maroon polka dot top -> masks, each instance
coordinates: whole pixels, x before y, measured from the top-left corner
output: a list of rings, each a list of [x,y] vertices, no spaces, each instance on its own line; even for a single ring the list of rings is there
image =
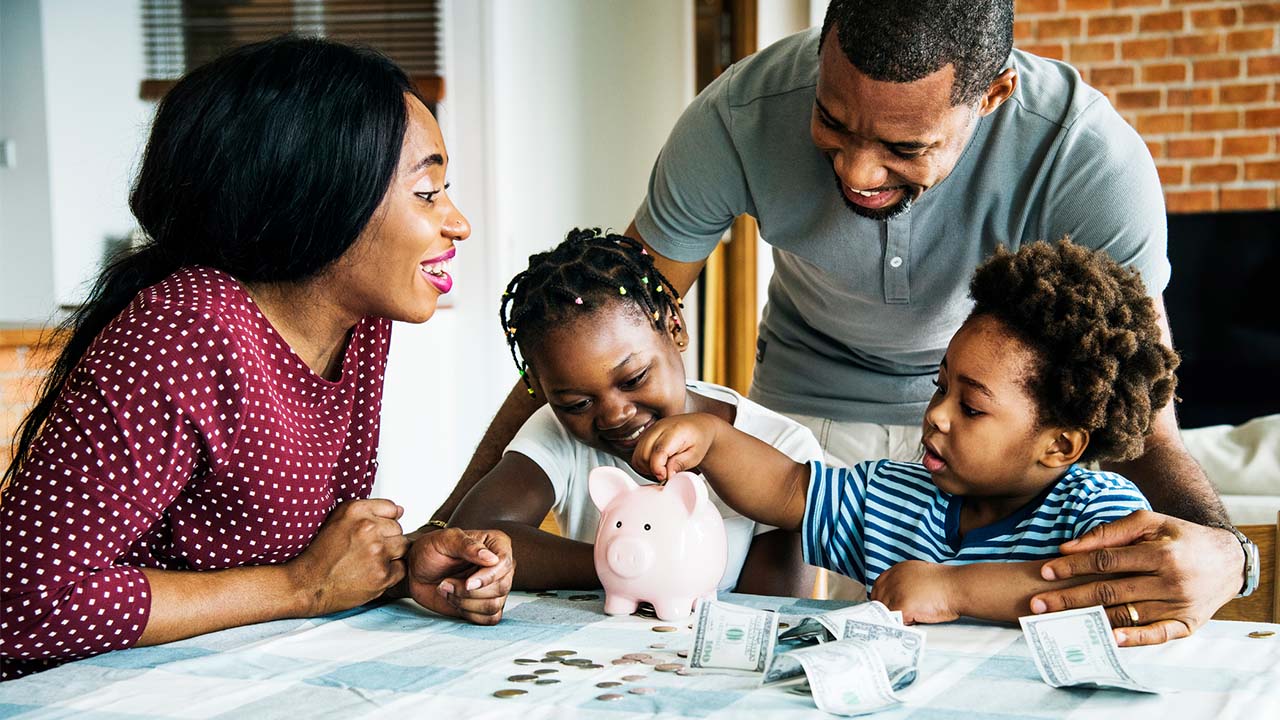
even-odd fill
[[[13,677],[63,661],[132,646],[140,637],[150,610],[149,584],[139,568],[202,570],[286,562],[305,549],[337,503],[369,496],[376,471],[381,400],[391,327],[390,320],[366,318],[354,327],[344,353],[340,378],[332,383],[315,374],[288,346],[238,282],[219,270],[187,267],[143,292],[101,333],[70,377],[22,469],[0,501],[3,552],[0,570],[0,647],[4,677]]]

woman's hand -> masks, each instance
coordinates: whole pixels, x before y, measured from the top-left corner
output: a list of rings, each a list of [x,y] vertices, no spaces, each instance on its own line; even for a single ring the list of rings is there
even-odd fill
[[[663,483],[678,472],[692,470],[698,466],[707,454],[716,436],[716,418],[708,414],[694,413],[668,417],[658,420],[641,436],[633,453],[631,464],[636,471]]]
[[[878,576],[869,598],[880,601],[892,610],[902,611],[904,623],[940,623],[958,619],[960,614],[955,598],[959,589],[954,581],[955,567],[916,560],[908,560],[896,564]]]
[[[307,616],[318,616],[355,607],[378,597],[404,576],[405,568],[402,559],[409,544],[398,521],[404,509],[387,499],[366,499],[342,503],[331,512],[306,550],[284,567],[301,597]]]
[[[499,622],[512,585],[515,568],[510,539],[505,533],[495,530],[467,530],[450,528],[426,533],[417,539],[409,550],[407,561],[409,595],[426,608],[443,615],[460,618],[476,624],[491,625]]]
[[[1063,556],[1043,564],[1042,577],[1048,580],[1076,578],[1100,575],[1120,575],[1058,590],[1041,593],[1032,598],[1031,609],[1038,613],[1104,604],[1120,646],[1156,644],[1192,634],[1241,589],[1244,557],[1238,540],[1226,530],[1210,528],[1149,511],[1139,511],[1059,546]],[[1126,604],[1131,603],[1138,618],[1135,623]]]

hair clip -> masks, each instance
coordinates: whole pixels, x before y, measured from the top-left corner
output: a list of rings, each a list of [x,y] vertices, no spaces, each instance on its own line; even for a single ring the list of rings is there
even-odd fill
[[[577,305],[582,305],[583,301],[581,297],[576,297],[574,303]]]
[[[620,285],[619,290],[620,295],[626,295],[627,293],[626,288]]]

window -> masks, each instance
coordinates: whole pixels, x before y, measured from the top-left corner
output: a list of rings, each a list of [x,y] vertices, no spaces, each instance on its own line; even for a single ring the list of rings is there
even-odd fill
[[[440,0],[141,0],[146,76],[139,93],[143,99],[159,99],[188,69],[195,68],[231,48],[289,32],[368,45],[388,55],[404,68],[430,107],[443,98],[441,15]]]

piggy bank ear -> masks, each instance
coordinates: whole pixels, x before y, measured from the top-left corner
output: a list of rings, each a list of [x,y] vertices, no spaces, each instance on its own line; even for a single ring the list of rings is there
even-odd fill
[[[708,491],[705,482],[702,477],[689,472],[679,472],[665,484],[664,493],[674,493],[689,514],[693,514],[698,505],[709,501]]]
[[[636,490],[637,486],[627,474],[619,468],[603,466],[595,468],[590,472],[588,481],[589,487],[589,493],[596,506],[602,513],[614,499],[620,495]]]

